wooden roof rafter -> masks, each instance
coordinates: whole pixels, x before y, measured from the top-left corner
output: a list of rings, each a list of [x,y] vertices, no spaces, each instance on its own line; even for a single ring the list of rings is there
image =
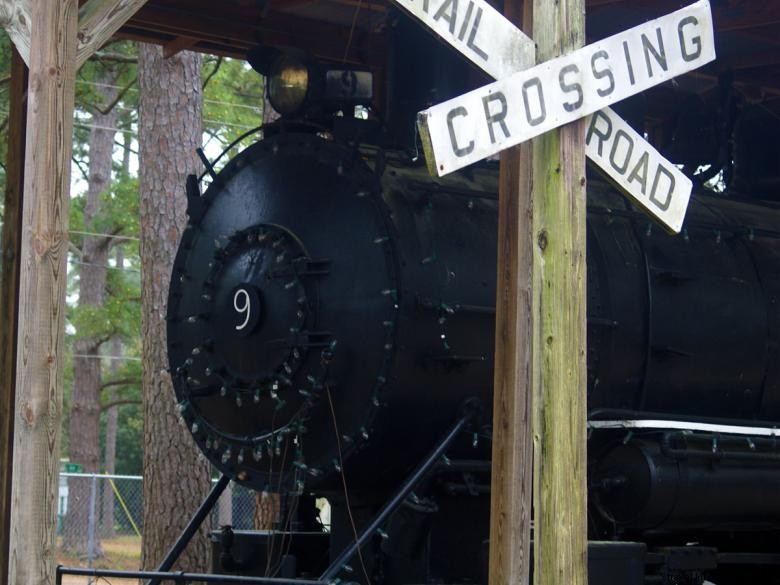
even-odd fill
[[[303,48],[321,60],[359,64],[378,63],[376,57],[383,53],[384,35],[370,32],[361,27],[351,28],[350,24],[340,24],[320,21],[277,10],[277,3],[265,3],[262,9],[246,9],[237,1],[222,6],[220,12],[204,20],[203,15],[213,4],[202,0],[151,0],[120,30],[120,37],[165,45],[177,45],[181,37],[195,40],[186,47],[223,56],[243,58],[249,48],[258,44]]]
[[[144,4],[147,0],[88,0],[79,8],[76,55],[76,65],[77,69],[96,51],[115,34],[136,11]],[[31,4],[32,0],[0,0],[0,24],[6,31],[23,60],[29,65],[30,61],[31,29]]]

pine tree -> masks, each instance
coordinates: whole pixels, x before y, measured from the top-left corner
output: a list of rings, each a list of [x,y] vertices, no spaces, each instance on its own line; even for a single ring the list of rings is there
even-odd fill
[[[201,112],[202,104],[201,57],[186,51],[164,60],[160,46],[141,45],[139,52],[139,155],[141,207],[142,316],[144,409],[144,508],[142,566],[148,569],[155,568],[208,491],[210,482],[209,466],[199,454],[189,433],[178,421],[170,376],[167,372],[166,323],[164,319],[172,265],[182,231],[186,223],[184,187],[187,173],[198,172],[198,162],[194,150],[201,145]],[[200,537],[195,537],[180,559],[179,566],[190,571],[208,570],[209,548],[203,528]]]

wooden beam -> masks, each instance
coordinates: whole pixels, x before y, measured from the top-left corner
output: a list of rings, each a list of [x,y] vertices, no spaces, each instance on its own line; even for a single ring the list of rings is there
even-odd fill
[[[189,49],[195,45],[198,41],[196,38],[183,36],[179,36],[163,45],[163,57],[166,59],[171,57],[184,50]]]
[[[358,9],[369,12],[387,13],[387,6],[380,3],[374,3],[361,0],[329,0],[325,3],[320,0],[271,0],[269,4],[274,5],[274,10],[286,12],[293,12],[300,8],[305,8],[314,4],[326,4],[326,8],[332,8],[336,6],[340,6]]]
[[[31,43],[24,187],[18,333],[21,342],[17,355],[15,429],[12,484],[11,545],[9,580],[10,585],[53,585],[56,560],[56,505],[57,501],[63,380],[67,236],[75,78],[75,47],[79,0],[35,0],[32,6],[32,30],[36,31]]]
[[[531,142],[502,152],[500,161],[496,315],[494,376],[489,569],[489,585],[524,585],[529,583],[532,503],[532,432],[531,409],[534,372],[532,359],[533,259],[533,209],[531,197]],[[531,32],[531,3],[519,0],[507,0],[504,5],[504,15],[519,27],[524,23],[526,34]]]
[[[534,488],[534,585],[583,585],[587,583],[586,441],[586,232],[585,161],[582,120],[542,135],[533,141],[533,236],[535,240],[534,278],[540,289],[534,300],[534,362],[539,364],[539,376],[533,380],[539,395],[533,406],[535,453]],[[585,0],[533,0],[533,37],[537,43],[537,61],[543,62],[581,47],[585,39]]]
[[[258,22],[242,17],[228,5],[219,14],[207,19],[202,18],[203,5],[199,2],[162,4],[149,2],[128,23],[127,27],[137,33],[142,30],[167,35],[166,42],[175,37],[182,36],[201,39],[195,48],[202,50],[220,49],[224,53],[231,45],[237,49],[238,54],[245,54],[245,50],[260,43],[275,46],[296,47],[307,51],[315,57],[325,60],[342,62],[350,31],[350,27],[269,11],[268,15]],[[363,30],[356,30],[346,63],[366,64],[372,56],[376,59],[383,54],[384,35],[379,34],[370,35]]]
[[[30,0],[0,0],[0,24],[5,30],[25,63],[29,65],[31,29],[31,17]]]
[[[26,120],[26,95],[28,82],[27,67],[18,51],[12,47],[6,162],[6,181],[4,209],[4,224],[0,248],[2,252],[2,278],[0,282],[0,446],[0,547],[0,583],[8,583],[8,573],[10,542],[11,479],[12,475],[16,361],[17,347],[17,315],[19,284],[19,260],[21,252],[22,214],[22,193],[24,173],[25,132]]]
[[[112,37],[130,17],[134,15],[147,0],[88,0],[79,10],[78,37],[76,64],[77,69],[81,67],[86,60]]]
[[[745,55],[735,56],[728,56],[718,64],[719,71],[734,70],[742,70],[769,67],[775,67],[780,64],[780,51],[776,48],[773,50],[750,53]]]
[[[729,3],[717,4],[713,8],[713,19],[716,32],[735,31],[764,27],[780,23],[780,5],[776,2],[753,1],[753,2],[743,2],[741,6],[733,6]]]

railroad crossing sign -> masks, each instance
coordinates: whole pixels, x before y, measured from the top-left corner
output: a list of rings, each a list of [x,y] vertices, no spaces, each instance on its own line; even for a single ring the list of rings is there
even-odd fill
[[[702,0],[675,12],[533,67],[535,43],[483,0],[470,0],[459,7],[458,0],[394,0],[483,70],[499,81],[420,112],[418,122],[430,171],[441,176],[579,118],[592,114],[586,130],[586,154],[629,195],[632,199],[674,232],[680,231],[692,187],[691,181],[607,106],[712,61],[715,57],[711,12],[707,0]]]

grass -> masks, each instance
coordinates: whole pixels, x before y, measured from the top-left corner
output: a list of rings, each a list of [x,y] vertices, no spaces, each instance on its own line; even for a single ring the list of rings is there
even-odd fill
[[[132,534],[101,540],[103,556],[93,560],[92,566],[96,568],[107,568],[119,570],[138,570],[140,565],[141,545],[141,538]],[[68,566],[87,566],[86,559],[80,555],[68,553],[58,547],[57,563]]]

